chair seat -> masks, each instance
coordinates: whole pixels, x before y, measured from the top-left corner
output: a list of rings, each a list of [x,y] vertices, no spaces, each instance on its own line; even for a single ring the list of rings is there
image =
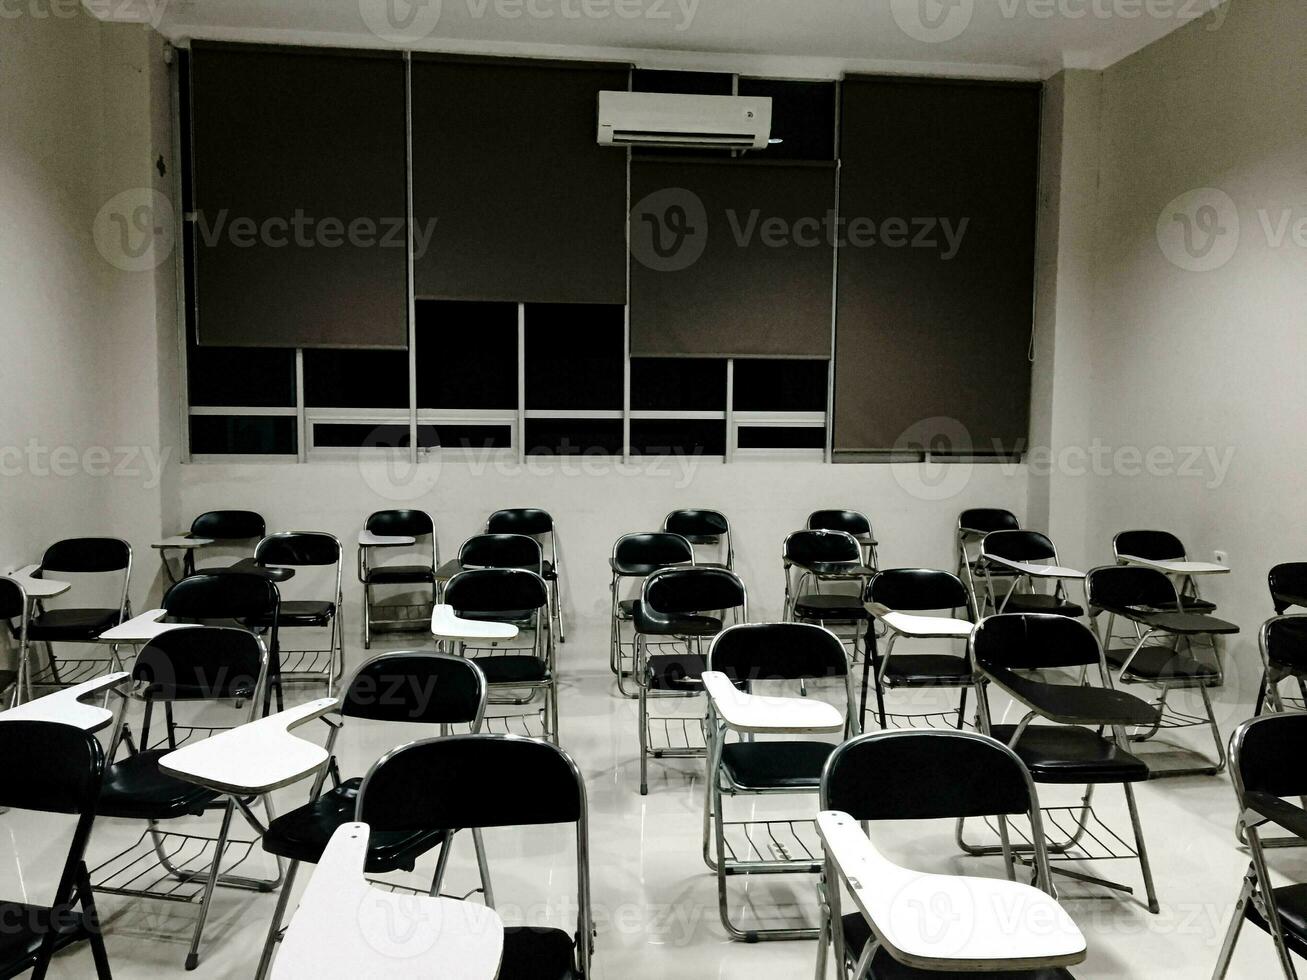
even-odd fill
[[[895,653],[889,657],[884,673],[884,683],[890,686],[922,686],[936,684],[969,684],[972,678],[972,670],[966,657],[943,654],[905,654]]]
[[[365,576],[365,581],[369,584],[434,584],[435,578],[434,570],[428,565],[392,565],[369,568]]]
[[[844,594],[805,594],[797,597],[794,604],[795,615],[801,618],[819,620],[864,621],[871,618],[859,596]]]
[[[23,962],[37,953],[45,935],[50,931],[52,917],[50,908],[11,901],[0,901],[0,921],[6,925],[0,931],[0,975],[8,977],[24,974],[30,965]],[[55,951],[61,950],[86,937],[87,933],[82,912],[66,909],[61,912],[54,925],[58,932],[55,942]]]
[[[1276,906],[1287,943],[1292,950],[1301,956],[1307,955],[1307,884],[1293,884],[1273,889]],[[1248,902],[1245,908],[1245,917],[1269,934],[1269,925],[1253,902]]]
[[[1180,612],[1142,612],[1134,611],[1127,617],[1146,626],[1172,634],[1189,635],[1214,634],[1233,634],[1239,632],[1239,626],[1216,617],[1200,613]]]
[[[481,656],[473,659],[484,675],[488,684],[536,683],[545,681],[549,678],[546,663],[537,657],[529,655]]]
[[[650,690],[669,691],[703,691],[702,674],[707,668],[705,657],[695,654],[651,655],[647,660],[648,672],[647,685]]]
[[[1177,680],[1194,681],[1217,680],[1221,675],[1216,667],[1206,664],[1185,653],[1177,653],[1168,647],[1156,646],[1143,646],[1130,662],[1129,674],[1151,680]],[[1105,655],[1109,664],[1115,668],[1120,668],[1130,656],[1131,648],[1114,648],[1107,651]]]
[[[561,930],[552,928],[506,927],[504,931],[503,950],[498,980],[577,980],[573,938]]]
[[[722,751],[722,764],[732,781],[738,786],[750,789],[814,789],[819,786],[822,770],[835,746],[829,743],[809,741],[757,741],[727,744]]]
[[[457,617],[464,619],[485,622],[494,622],[524,624],[529,623],[536,611],[527,609],[519,610],[461,610],[455,610]]]
[[[159,759],[171,749],[141,751],[109,766],[106,770],[96,812],[100,816],[125,818],[166,820],[188,815],[201,815],[207,805],[217,800],[221,794],[166,774],[158,766]]]
[[[1196,597],[1184,597],[1177,607],[1176,601],[1159,602],[1153,608],[1166,611],[1180,611],[1196,613],[1213,613],[1217,608],[1216,604],[1208,600]]]
[[[972,977],[990,980],[1073,980],[1073,975],[1063,968],[1005,971],[974,972],[934,971],[908,966],[895,961],[885,948],[881,948],[874,956],[869,977],[875,980],[925,980],[929,978],[953,978]],[[871,936],[871,930],[865,918],[858,912],[843,916],[842,927],[846,948],[856,959]]]
[[[1036,782],[1073,784],[1138,782],[1149,779],[1149,770],[1145,762],[1088,728],[1063,725],[1030,725],[1013,748],[1016,753],[1027,766]],[[991,731],[992,736],[1005,744],[1009,744],[1017,725],[995,725]]]
[[[1061,615],[1075,618],[1084,615],[1084,609],[1079,605],[1048,594],[1034,593],[1015,593],[1008,598],[1004,605],[1001,594],[999,600],[1004,613],[1039,613]]]
[[[636,633],[648,635],[671,636],[712,636],[721,631],[723,622],[717,618],[703,615],[683,614],[664,615],[652,611],[639,600],[635,600],[630,613]]]
[[[342,783],[340,787],[322,793],[320,797],[274,819],[262,839],[264,851],[293,860],[317,863],[335,831],[344,824],[354,822],[357,797],[362,778],[353,778]],[[370,835],[365,870],[370,873],[384,873],[396,870],[413,870],[415,859],[445,841],[445,831],[436,829],[410,832],[373,831]]]
[[[69,642],[92,642],[103,632],[119,624],[121,610],[115,609],[94,608],[78,609],[71,608],[48,610],[29,623],[29,639],[38,641]]]

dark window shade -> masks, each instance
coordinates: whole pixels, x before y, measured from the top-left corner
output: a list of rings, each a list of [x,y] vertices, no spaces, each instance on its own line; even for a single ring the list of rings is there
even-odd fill
[[[834,447],[847,451],[887,449],[906,438],[913,443],[953,444],[969,440],[977,449],[1010,448],[1027,435],[1030,374],[1027,352],[1032,321],[1035,212],[1038,175],[1039,86],[1027,84],[925,81],[851,76],[842,84],[840,210],[852,235],[855,219],[875,221],[875,244],[839,248]],[[881,240],[887,219],[907,221],[906,242],[894,246]],[[938,222],[942,217],[952,221],[956,243],[960,221],[968,222],[954,255]],[[935,245],[911,244],[920,234],[928,234]],[[916,219],[936,221],[930,230],[910,224]]]
[[[517,365],[518,361],[517,305],[513,303],[488,303],[422,300],[416,303],[416,337],[417,403],[419,408],[464,409],[516,409],[518,397]]]
[[[733,94],[734,75],[730,73],[652,69],[635,69],[631,75],[631,87],[633,91],[672,94],[719,95],[726,96]]]
[[[205,345],[296,347],[404,347],[407,341],[406,169],[404,64],[398,53],[267,47],[194,42],[191,54],[192,133],[197,255],[198,342]]]
[[[623,307],[587,304],[527,304],[525,312],[525,396],[527,409],[548,410],[621,410],[623,402]]]
[[[452,59],[414,56],[412,64],[413,193],[416,228],[432,232],[429,245],[415,263],[415,293],[428,298],[624,304],[625,300],[625,231],[626,155],[623,149],[596,145],[597,103],[599,90],[627,90],[629,71],[622,67],[536,61]]]
[[[835,202],[834,167],[748,163],[671,163],[640,162],[632,164],[631,356],[829,356],[833,246],[824,229]]]
[[[353,408],[408,408],[408,356],[406,351],[375,351],[305,350],[303,360],[305,401],[306,407]]]
[[[733,406],[736,411],[796,412],[825,412],[827,408],[827,393],[829,370],[827,360],[810,360],[796,361],[762,359],[734,361]]]

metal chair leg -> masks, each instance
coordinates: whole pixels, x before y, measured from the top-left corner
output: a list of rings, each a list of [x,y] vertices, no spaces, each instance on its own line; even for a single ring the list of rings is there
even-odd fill
[[[255,975],[255,980],[263,980],[267,976],[275,949],[280,937],[281,927],[289,901],[294,881],[300,862],[296,860],[291,862],[286,873],[265,941]]]
[[[234,800],[230,799],[225,808],[219,833],[215,846],[215,852],[209,871],[199,917],[193,936],[190,949],[185,962],[185,969],[189,971],[194,970],[198,965],[199,960],[198,953],[204,927],[208,914],[213,894],[220,872],[220,867],[227,843],[227,838],[236,804]]]
[[[1230,963],[1245,917],[1245,909],[1253,894],[1255,879],[1254,867],[1250,864],[1233,911],[1212,976],[1213,980],[1223,980],[1227,973]]]

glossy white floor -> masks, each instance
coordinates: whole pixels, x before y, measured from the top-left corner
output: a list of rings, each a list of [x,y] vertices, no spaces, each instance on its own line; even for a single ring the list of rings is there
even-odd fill
[[[563,743],[585,773],[590,810],[592,875],[598,936],[594,975],[602,980],[717,977],[726,980],[811,977],[814,969],[815,942],[744,944],[728,941],[718,919],[715,880],[701,861],[702,763],[689,761],[652,762],[649,797],[638,796],[635,704],[617,697],[607,668],[606,631],[593,628],[576,632],[561,649]],[[1247,861],[1232,835],[1235,806],[1227,776],[1172,779],[1143,785],[1137,790],[1162,910],[1153,916],[1131,897],[1061,879],[1064,903],[1088,938],[1089,958],[1073,972],[1078,977],[1208,977]],[[198,970],[187,975],[182,967],[197,909],[153,900],[99,896],[114,973],[119,977],[251,977],[276,896],[219,888],[209,920]],[[506,920],[564,925],[575,915],[574,857],[569,831],[557,827],[487,832],[497,902]],[[68,820],[13,811],[0,818],[0,892],[7,898],[48,897],[67,839]],[[949,824],[933,823],[885,828],[890,850],[903,863],[924,869],[1001,873],[995,859],[959,857]],[[799,876],[769,880],[746,891],[751,913],[770,920],[813,919],[813,880]],[[409,736],[378,725],[349,723],[339,742],[342,773],[361,774],[381,753]],[[1264,978],[1278,973],[1268,939],[1251,927],[1244,934],[1231,976]],[[92,866],[127,846],[140,834],[140,826],[104,819],[97,824],[87,857]],[[457,848],[446,891],[462,891],[475,885],[470,839]],[[1127,838],[1129,826],[1119,790],[1108,788],[1098,800],[1098,813]],[[92,960],[84,947],[57,958],[52,977],[92,976]],[[1099,864],[1097,870],[1141,888],[1137,863],[1124,860]],[[1307,875],[1307,857],[1279,850],[1273,860],[1288,875]],[[767,808],[796,816],[815,811],[815,800],[796,798]],[[276,794],[281,811],[304,801],[307,783]],[[1227,733],[1248,709],[1226,705],[1220,711]],[[272,871],[272,861],[257,851],[241,869]],[[420,636],[395,636],[373,650],[414,646]],[[732,902],[746,904],[745,888],[733,882]],[[356,644],[347,655],[351,668],[365,655]],[[432,861],[419,865],[418,879],[429,883]],[[325,725],[301,730],[325,738]],[[1044,804],[1073,801],[1047,793]],[[215,816],[194,826],[217,826]]]

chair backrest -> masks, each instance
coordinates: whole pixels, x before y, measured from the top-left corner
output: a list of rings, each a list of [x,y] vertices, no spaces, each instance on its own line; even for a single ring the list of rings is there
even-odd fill
[[[637,532],[622,535],[614,544],[613,559],[625,565],[647,565],[655,568],[681,564],[692,564],[694,560],[693,546],[683,535],[667,532]]]
[[[533,537],[517,533],[485,533],[470,537],[460,546],[458,558],[460,564],[466,568],[530,568],[540,571],[544,557],[539,542]]]
[[[79,814],[92,813],[100,792],[100,786],[105,764],[104,752],[97,738],[75,726],[43,721],[0,721],[0,758],[5,759],[5,778],[0,781],[0,806],[54,813]]]
[[[1086,574],[1085,585],[1087,599],[1091,607],[1102,609],[1113,609],[1157,607],[1177,603],[1177,596],[1173,582],[1161,570],[1135,565],[1113,565],[1094,568]]]
[[[1056,548],[1048,537],[1040,532],[1028,530],[998,530],[986,534],[981,543],[981,556],[998,556],[1012,561],[1027,562],[1036,562],[1046,560],[1056,561]]]
[[[267,669],[268,655],[262,643],[249,631],[227,627],[196,626],[173,630],[159,635],[140,651],[132,667],[133,680],[144,685],[140,692],[146,700],[160,701],[251,699],[259,691]]]
[[[479,724],[484,713],[486,698],[486,681],[480,668],[471,659],[426,651],[395,651],[374,657],[362,664],[349,681],[341,698],[341,715],[385,722],[397,721],[432,724]]]
[[[365,523],[365,529],[373,534],[382,535],[398,535],[420,537],[434,534],[434,524],[430,515],[425,511],[413,509],[393,509],[371,513]]]
[[[969,604],[967,591],[961,580],[951,573],[943,570],[920,568],[901,568],[880,571],[869,581],[865,600],[881,604],[895,611],[917,611],[967,608]]]
[[[322,566],[339,564],[342,552],[338,539],[330,533],[315,531],[274,532],[260,540],[255,550],[255,559],[262,564],[285,566]]]
[[[494,511],[486,521],[486,532],[493,534],[512,534],[534,536],[554,533],[554,522],[552,516],[546,511],[536,508],[511,508]]]
[[[1117,533],[1113,539],[1113,547],[1114,557],[1133,556],[1157,561],[1166,560],[1183,560],[1186,556],[1184,545],[1174,534],[1160,530],[1128,530]]]
[[[675,567],[660,569],[644,580],[642,591],[642,601],[650,612],[673,615],[712,610],[743,609],[747,618],[747,594],[744,584],[734,572],[726,569],[706,567]]]
[[[51,545],[45,552],[41,563],[42,572],[55,571],[81,573],[93,573],[119,571],[130,568],[132,554],[130,545],[122,539],[106,537],[80,537],[60,540]]]
[[[8,577],[0,576],[0,619],[9,620],[24,617],[28,608],[27,598],[23,587],[16,581]]]
[[[971,508],[963,510],[958,516],[958,530],[979,533],[986,533],[1002,530],[1020,530],[1020,523],[1014,514],[1007,510],[996,508]]]
[[[1267,664],[1299,674],[1307,675],[1307,614],[1274,617],[1264,622],[1259,634],[1260,647]]]
[[[216,574],[201,572],[183,579],[172,586],[163,597],[162,604],[168,615],[176,618],[202,620],[260,618],[277,615],[280,601],[277,585],[264,576],[254,573],[225,572]]]
[[[480,568],[461,571],[448,581],[443,594],[443,600],[457,612],[470,611],[489,613],[542,609],[548,605],[548,588],[543,579],[534,571],[518,568]]]
[[[1307,562],[1289,562],[1277,564],[1271,568],[1268,574],[1268,585],[1276,611],[1281,612],[1291,604],[1275,598],[1276,594],[1307,597]]]
[[[861,821],[979,817],[1030,813],[1037,809],[1037,794],[1027,768],[1011,749],[989,736],[970,732],[938,730],[886,730],[855,737],[836,748],[826,763],[821,780],[820,805],[823,810],[840,810]]]
[[[666,514],[663,524],[663,530],[686,537],[692,541],[709,542],[729,533],[729,521],[720,511],[702,509],[679,509]]]
[[[855,535],[872,533],[871,523],[864,514],[851,510],[831,509],[813,511],[807,518],[806,528],[812,530],[830,530],[843,531]]]
[[[1093,631],[1079,620],[1060,615],[1015,613],[990,616],[982,620],[972,633],[969,644],[974,663],[982,669],[1003,671],[1099,665],[1102,660],[1101,648]]]
[[[1289,712],[1262,715],[1245,722],[1238,727],[1231,739],[1231,768],[1236,789],[1241,799],[1248,793],[1263,793],[1278,797],[1299,797],[1307,795],[1307,771],[1299,762],[1307,753],[1307,712]]]
[[[192,523],[190,532],[193,536],[221,540],[258,540],[266,535],[266,523],[262,515],[252,511],[242,510],[219,510],[203,513],[196,517]]]
[[[788,562],[807,567],[830,565],[845,565],[853,567],[862,563],[862,553],[859,544],[850,533],[840,530],[799,530],[786,535],[783,545],[783,557]]]
[[[720,672],[737,681],[772,680],[797,680],[848,676],[847,654],[839,638],[822,626],[806,623],[784,622],[757,624],[741,624],[728,627],[715,637],[708,653],[708,669]]]

